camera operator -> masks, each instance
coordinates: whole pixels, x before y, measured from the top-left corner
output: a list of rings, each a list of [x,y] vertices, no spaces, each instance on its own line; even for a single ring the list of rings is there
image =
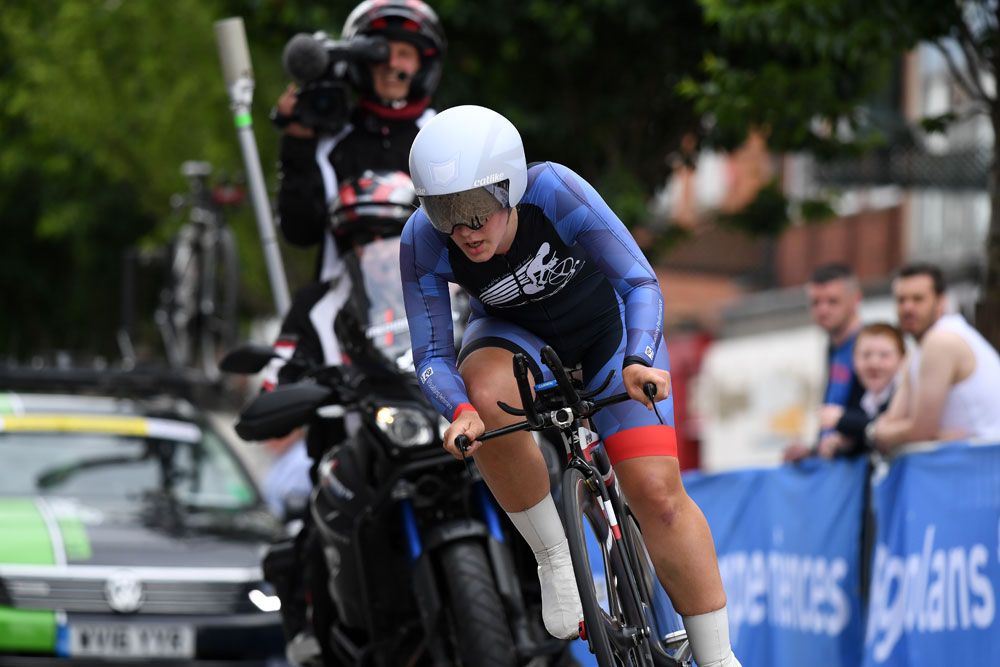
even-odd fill
[[[335,239],[336,215],[331,219],[331,207],[392,195],[384,172],[408,172],[409,149],[422,123],[433,115],[429,100],[439,81],[446,40],[435,12],[420,0],[366,0],[353,9],[344,23],[340,42],[332,42],[323,36],[295,35],[285,49],[285,67],[296,81],[279,99],[273,113],[274,123],[282,129],[278,205],[281,229],[288,242],[302,246],[321,244],[315,282],[296,292],[274,347],[283,358],[304,357],[317,364],[341,364],[341,355],[333,324],[346,299],[350,284],[339,255],[350,248],[353,240],[342,234]],[[296,539],[296,561],[285,592],[293,599],[308,600],[287,610],[288,654],[305,663],[317,648],[324,664],[338,664],[326,634],[335,612],[326,587],[328,574],[319,541],[308,520]],[[322,451],[345,436],[342,420],[329,420],[310,429],[306,447],[312,462],[311,478]],[[265,388],[296,379],[296,373],[277,360],[265,371]],[[351,108],[349,89],[358,100]]]
[[[281,229],[288,242],[301,246],[321,245],[317,273],[318,280],[327,281],[339,273],[338,251],[328,230],[328,206],[338,193],[339,183],[359,176],[365,169],[408,172],[408,152],[418,130],[433,114],[429,100],[439,81],[446,42],[443,30],[434,10],[419,0],[365,0],[350,13],[343,26],[340,42],[330,43],[312,59],[304,36],[296,36],[286,48],[285,65],[295,79],[314,79],[290,86],[279,99],[274,114],[275,124],[283,128],[280,152],[280,181],[278,207]],[[335,95],[338,84],[344,88],[349,85],[357,95],[357,104],[348,111],[346,96]],[[326,56],[332,63],[316,62]]]

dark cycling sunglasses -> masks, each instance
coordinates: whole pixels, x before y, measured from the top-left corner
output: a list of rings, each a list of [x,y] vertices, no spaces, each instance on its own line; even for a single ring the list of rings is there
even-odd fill
[[[456,193],[419,197],[422,208],[435,229],[450,236],[456,227],[463,225],[473,230],[480,230],[490,215],[497,211],[507,207],[507,189],[499,184],[489,186],[479,187]]]

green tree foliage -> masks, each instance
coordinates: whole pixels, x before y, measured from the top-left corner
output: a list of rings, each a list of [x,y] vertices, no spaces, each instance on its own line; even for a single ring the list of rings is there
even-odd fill
[[[170,194],[186,188],[178,168],[187,159],[207,160],[230,174],[242,168],[214,42],[213,21],[226,15],[217,3],[183,0],[168,3],[78,0],[47,1],[9,0],[0,14],[0,147],[0,278],[6,287],[0,311],[0,352],[16,357],[57,348],[114,354],[114,331],[119,322],[122,252],[134,243],[153,247],[168,238],[179,222],[169,209]],[[244,252],[244,279],[251,294],[267,286],[252,220],[247,210],[234,221]],[[273,99],[280,83],[275,55],[255,53],[255,63],[273,84],[262,94]],[[260,144],[268,165],[274,163],[274,132],[264,124]],[[137,313],[148,321],[152,312]]]
[[[712,36],[703,27],[701,13],[694,2],[585,0],[569,3],[535,0],[513,3],[496,0],[472,3],[461,0],[442,0],[436,4],[449,30],[450,50],[445,82],[439,99],[445,104],[476,103],[490,106],[509,116],[523,133],[528,159],[562,161],[592,181],[630,224],[645,218],[648,198],[669,177],[667,154],[676,150],[681,136],[697,125],[689,104],[676,93],[677,82],[694,70]]]
[[[725,149],[739,144],[751,129],[762,131],[774,151],[806,150],[822,159],[858,153],[889,141],[906,141],[907,129],[896,119],[879,114],[873,98],[887,86],[888,77],[904,53],[923,41],[935,45],[947,64],[953,80],[971,102],[973,112],[989,115],[996,136],[1000,136],[1000,106],[995,89],[984,81],[996,81],[1000,63],[1000,4],[995,0],[946,0],[939,2],[911,0],[700,0],[707,20],[721,32],[720,48],[707,51],[702,67],[702,78],[685,81],[682,88],[706,119],[707,138]],[[1000,343],[1000,181],[995,160],[991,189],[993,211],[988,246],[988,269],[977,321],[994,343]],[[957,117],[952,114],[921,120],[923,131],[941,131]],[[747,215],[743,221],[753,227],[762,221]]]
[[[710,118],[710,138],[723,148],[732,148],[742,142],[750,128],[763,131],[774,151],[807,150],[822,158],[864,150],[885,139],[884,119],[872,116],[869,102],[886,88],[891,73],[904,52],[928,36],[944,29],[957,16],[955,3],[927,3],[916,0],[887,0],[875,3],[852,0],[701,0],[707,21],[718,27],[722,37],[719,49],[705,52],[702,81],[686,80],[681,89],[696,100],[697,110]]]
[[[114,332],[119,320],[122,252],[131,245],[154,248],[170,238],[180,221],[169,210],[170,195],[186,188],[178,168],[185,159],[207,160],[228,173],[243,168],[221,75],[213,32],[213,21],[230,16],[244,17],[256,75],[254,119],[265,175],[273,190],[278,133],[266,122],[266,113],[286,84],[280,52],[293,33],[324,30],[335,36],[355,1],[257,0],[174,0],[168,3],[121,0],[6,0],[0,15],[0,221],[0,276],[6,289],[0,312],[0,353],[20,357],[57,348],[115,354]],[[523,132],[529,159],[562,161],[593,181],[629,224],[645,218],[648,198],[669,176],[668,156],[698,120],[688,101],[677,95],[677,83],[697,69],[704,49],[713,46],[713,33],[705,30],[697,0],[579,0],[573,3],[544,0],[518,2],[434,0],[450,41],[444,79],[434,103],[438,109],[469,102],[490,106],[509,116]],[[246,312],[268,313],[271,300],[252,213],[247,206],[232,222],[239,236]],[[284,248],[293,289],[310,278],[314,252]],[[136,315],[149,322],[151,303]]]

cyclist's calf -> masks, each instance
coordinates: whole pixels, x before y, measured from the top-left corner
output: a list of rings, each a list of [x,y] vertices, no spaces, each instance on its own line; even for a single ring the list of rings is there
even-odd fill
[[[476,451],[475,458],[477,466],[500,505],[508,512],[519,512],[534,506],[550,494],[548,470],[541,452],[530,433],[523,430],[486,443]],[[514,405],[521,405],[516,383],[510,371],[512,354],[500,348],[482,348],[471,353],[462,363],[460,368],[470,401],[488,429],[495,428],[513,423],[519,419],[502,411],[497,405],[498,400]]]
[[[659,579],[670,596],[676,610],[683,616],[706,613],[722,608],[726,602],[709,527],[699,508],[687,495],[683,487],[676,458],[663,456],[625,459],[616,463],[616,473],[625,495],[640,524],[647,547]]]

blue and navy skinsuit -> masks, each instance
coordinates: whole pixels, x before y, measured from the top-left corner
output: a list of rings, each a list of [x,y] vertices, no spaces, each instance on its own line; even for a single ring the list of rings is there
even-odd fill
[[[622,366],[635,363],[670,370],[663,334],[663,299],[655,274],[624,225],[590,185],[567,167],[546,161],[529,167],[526,190],[517,208],[517,231],[508,252],[481,263],[470,261],[450,237],[434,229],[422,210],[413,213],[402,232],[400,258],[404,292],[416,372],[425,394],[445,418],[454,419],[470,402],[456,365],[476,348],[495,347],[528,354],[536,381],[552,378],[540,360],[539,351],[547,342],[567,366],[581,365],[588,390],[600,385],[612,369],[616,378],[601,396],[624,392],[621,376]],[[647,455],[677,455],[671,397],[656,404],[666,425],[661,427],[654,413],[636,401],[627,401],[602,410],[592,419],[613,461]],[[463,286],[472,296],[472,312],[458,360],[455,355],[448,287],[449,281]]]

